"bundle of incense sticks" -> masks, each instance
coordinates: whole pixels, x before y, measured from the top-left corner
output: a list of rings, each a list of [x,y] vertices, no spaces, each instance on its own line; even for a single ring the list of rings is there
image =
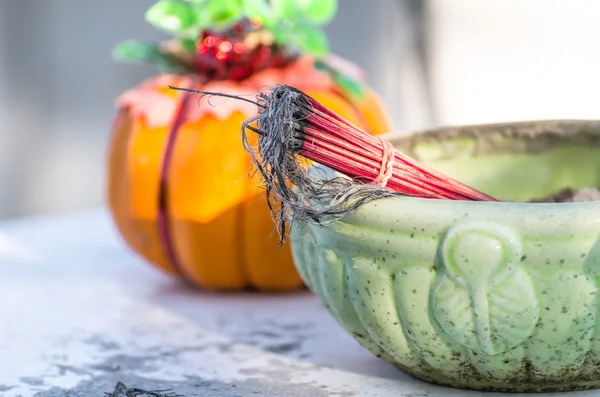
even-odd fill
[[[276,85],[269,92],[257,94],[257,102],[238,96],[173,87],[172,88],[208,95],[224,96],[255,103],[258,107],[258,115],[246,121],[242,126],[242,139],[264,181],[268,202],[272,210],[277,212],[283,242],[289,220],[322,224],[326,222],[337,220],[371,200],[398,195],[404,195],[435,199],[486,201],[495,201],[495,199],[441,173],[427,167],[393,147],[387,139],[369,134],[330,110],[311,97],[299,90],[285,85]],[[315,172],[315,167],[307,167],[306,158],[348,177],[332,177],[324,172]],[[259,134],[258,150],[249,144],[246,130]],[[279,207],[275,209],[274,202],[279,202]],[[273,195],[277,200],[269,200]]]

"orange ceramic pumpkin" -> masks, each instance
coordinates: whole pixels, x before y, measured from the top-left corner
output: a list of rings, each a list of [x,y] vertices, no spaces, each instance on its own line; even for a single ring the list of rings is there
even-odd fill
[[[375,134],[389,132],[390,126],[377,96],[370,88],[360,100],[353,100],[343,93],[329,74],[315,67],[315,60],[309,56],[300,56],[281,65],[263,68],[242,79],[215,79],[207,81],[192,73],[164,73],[151,78],[121,95],[116,102],[119,110],[114,123],[108,154],[108,204],[117,229],[131,249],[150,263],[170,274],[185,278],[194,285],[209,289],[224,290],[257,289],[263,291],[281,291],[299,289],[303,283],[294,266],[288,244],[281,248],[272,217],[257,181],[252,179],[251,159],[244,150],[241,139],[241,123],[258,112],[254,105],[231,99],[192,96],[170,89],[168,85],[243,95],[254,95],[266,86],[279,83],[297,87],[352,122]],[[346,67],[345,72],[357,79],[356,70]]]

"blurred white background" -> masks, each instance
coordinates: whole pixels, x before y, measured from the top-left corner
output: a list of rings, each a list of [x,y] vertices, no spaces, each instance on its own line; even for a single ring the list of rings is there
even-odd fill
[[[599,118],[600,110],[595,98],[600,86],[600,56],[595,39],[600,35],[600,4],[591,1],[537,0],[341,0],[337,18],[328,28],[332,50],[362,66],[374,88],[379,91],[400,130],[413,130],[440,125],[548,118]],[[158,40],[164,36],[142,20],[143,13],[155,0],[0,0],[0,218],[77,210],[101,206],[104,202],[104,162],[111,121],[114,111],[113,100],[119,93],[156,72],[151,66],[114,63],[109,54],[113,45],[124,39]]]

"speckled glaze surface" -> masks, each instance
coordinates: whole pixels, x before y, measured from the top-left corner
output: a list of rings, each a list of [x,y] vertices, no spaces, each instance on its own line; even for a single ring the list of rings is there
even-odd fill
[[[511,391],[563,391],[600,387],[600,304],[597,293],[600,280],[600,202],[564,203],[524,203],[523,198],[543,197],[568,183],[571,187],[600,186],[600,123],[593,121],[545,121],[536,122],[454,128],[427,132],[395,140],[395,144],[426,163],[506,201],[500,202],[469,202],[400,197],[371,202],[342,220],[323,227],[309,225],[294,230],[292,243],[295,263],[306,283],[320,298],[336,320],[363,345],[377,355],[416,377],[434,383],[460,388]]]

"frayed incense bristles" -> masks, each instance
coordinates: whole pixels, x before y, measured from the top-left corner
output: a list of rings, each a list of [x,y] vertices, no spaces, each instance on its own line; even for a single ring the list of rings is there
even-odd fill
[[[277,220],[282,243],[285,241],[291,222],[323,224],[340,219],[372,200],[401,194],[376,186],[357,182],[347,178],[334,177],[324,169],[317,166],[309,167],[307,159],[315,160],[316,152],[305,151],[306,141],[305,128],[309,125],[307,117],[313,112],[307,96],[297,89],[282,85],[274,87],[269,93],[258,94],[259,115],[247,121],[242,128],[242,137],[245,148],[251,156],[265,186],[268,203]],[[260,132],[258,144],[258,154],[249,143],[245,126],[256,121]],[[327,165],[322,158],[320,164]],[[279,203],[277,208],[272,202]]]
[[[265,186],[268,204],[276,219],[282,244],[286,239],[291,221],[301,224],[309,223],[322,225],[342,218],[368,202],[382,198],[401,195],[440,199],[493,201],[494,199],[438,172],[428,169],[418,162],[395,149],[386,141],[367,133],[331,111],[301,91],[285,85],[276,85],[268,93],[260,93],[257,98],[258,115],[246,121],[242,126],[242,138],[245,149],[251,156]],[[248,130],[258,133],[258,149],[252,147],[247,134]],[[307,158],[325,167],[309,166]],[[193,91],[206,95],[232,96],[198,91]],[[336,177],[331,170],[339,172],[347,177]]]

